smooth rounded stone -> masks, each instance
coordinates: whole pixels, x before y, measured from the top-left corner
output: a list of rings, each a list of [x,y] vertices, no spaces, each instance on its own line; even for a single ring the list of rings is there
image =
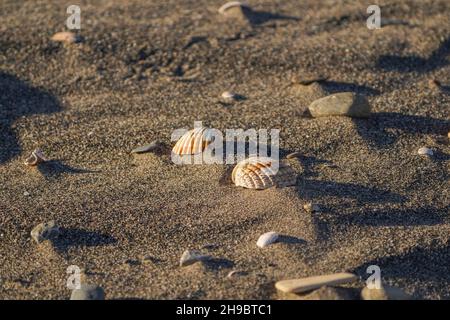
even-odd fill
[[[245,271],[241,270],[232,270],[234,271],[230,271],[227,275],[227,278],[235,278],[248,275],[249,274]]]
[[[367,286],[362,289],[361,294],[361,298],[365,300],[410,300],[412,296],[410,296],[400,289],[398,288],[386,285],[382,285],[380,289],[375,288],[371,289]]]
[[[185,267],[183,266],[188,266],[200,261],[208,260],[209,256],[201,254],[200,252],[193,250],[187,250],[185,251],[184,251],[180,259],[180,266]]]
[[[306,212],[311,213],[320,212],[320,208],[317,204],[309,202],[310,203],[306,203],[303,207]]]
[[[324,286],[333,286],[356,281],[359,278],[355,275],[350,273],[339,273],[335,274],[316,276],[306,278],[296,279],[283,280],[276,282],[275,286],[277,290],[287,293],[301,293],[306,292],[317,289]]]
[[[81,284],[81,288],[79,289],[75,289],[73,290],[71,295],[70,300],[104,300],[105,298],[104,290],[100,287],[96,285],[85,284]]]
[[[344,92],[330,95],[319,99],[311,103],[308,108],[312,117],[340,116],[344,116],[360,118],[366,118],[370,116],[371,110],[369,103],[366,97],[352,92]]]
[[[73,43],[77,43],[81,41],[81,37],[72,32],[57,32],[59,33],[55,33],[51,38],[52,41],[58,42]]]
[[[426,147],[422,147],[418,149],[418,154],[421,155],[433,156],[434,153],[432,149]]]
[[[55,238],[59,236],[60,232],[59,228],[56,224],[54,220],[44,223],[38,224],[31,232],[31,236],[38,244],[46,240],[50,240]]]
[[[298,296],[302,300],[354,300],[353,296],[350,289],[344,288],[339,288],[327,286],[324,286],[320,288],[311,292],[312,293]]]
[[[261,248],[263,248],[277,242],[278,238],[279,238],[279,234],[275,232],[268,232],[263,234],[258,238],[257,242],[257,246]]]
[[[149,144],[139,147],[136,148],[131,151],[131,153],[139,154],[144,153],[150,152],[159,151],[161,147],[161,144],[158,142],[156,141]]]

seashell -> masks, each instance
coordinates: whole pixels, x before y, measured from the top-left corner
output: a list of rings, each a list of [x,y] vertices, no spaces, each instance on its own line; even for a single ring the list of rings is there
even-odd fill
[[[249,274],[245,271],[241,270],[232,270],[234,271],[231,271],[227,274],[227,278],[231,279],[232,278],[240,277],[241,276],[245,276]]]
[[[184,251],[180,259],[180,266],[187,266],[195,263],[201,261],[209,259],[209,256],[205,255],[203,255],[199,252],[194,250],[187,250],[185,251]]]
[[[425,147],[421,147],[420,149],[419,147],[418,154],[421,155],[425,155],[432,156],[434,153],[432,149]]]
[[[39,224],[35,227],[33,229],[30,234],[31,234],[32,239],[33,239],[37,242],[35,243],[40,243],[46,240],[52,239],[58,237],[60,233],[60,229],[59,228],[56,224],[54,220],[51,220],[51,221],[44,223]]]
[[[81,40],[81,38],[74,33],[70,32],[57,32],[59,33],[55,33],[51,38],[51,40],[58,42],[75,43],[80,42]]]
[[[289,154],[285,157],[288,159],[292,159],[299,158],[301,157],[301,153],[299,152],[294,152]]]
[[[192,155],[202,153],[206,148],[213,140],[212,139],[211,129],[202,127],[200,128],[195,128],[187,132],[179,139],[175,145],[172,150],[173,153],[179,155]]]
[[[230,8],[241,7],[239,8],[245,7],[249,8],[248,5],[245,4],[238,1],[232,1],[226,3],[219,8],[218,11],[221,14],[225,14],[227,10],[232,9]]]
[[[48,161],[48,160],[40,149],[36,149],[32,152],[31,156],[26,159],[24,163],[28,166],[35,166],[41,163]]]
[[[236,186],[240,186],[246,188],[263,190],[274,186],[281,187],[291,186],[296,184],[296,175],[294,171],[287,163],[278,161],[267,157],[262,157],[252,156],[243,160],[236,165],[232,173],[232,180]],[[278,170],[275,169],[278,165]]]
[[[155,152],[161,149],[161,143],[155,141],[151,143],[143,146],[138,147],[132,150],[131,153],[135,153],[138,154],[150,152]]]
[[[269,245],[274,243],[278,240],[279,236],[280,235],[275,232],[269,232],[262,234],[258,239],[257,241],[257,245],[258,247],[263,248]]]

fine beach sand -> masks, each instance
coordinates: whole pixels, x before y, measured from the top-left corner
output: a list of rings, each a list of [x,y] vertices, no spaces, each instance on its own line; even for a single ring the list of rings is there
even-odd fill
[[[71,292],[66,286],[68,265],[77,265],[85,271],[85,281],[103,286],[107,299],[280,299],[273,284],[279,280],[348,271],[359,275],[362,280],[349,285],[356,293],[363,288],[368,265],[379,265],[384,281],[419,299],[450,299],[449,143],[446,135],[450,130],[450,2],[443,0],[397,0],[377,1],[386,24],[380,31],[366,28],[366,1],[248,0],[254,11],[252,18],[225,18],[216,11],[225,2],[214,0],[120,0],[80,1],[82,43],[72,44],[52,43],[51,35],[65,30],[66,6],[65,2],[1,0],[0,9],[0,299],[69,299]],[[224,131],[228,128],[280,129],[281,156],[297,151],[303,156],[290,162],[299,175],[296,187],[258,191],[238,188],[228,180],[229,165],[175,166],[167,153],[131,155],[131,149],[157,140],[170,144],[172,130],[193,127],[195,120]],[[347,90],[368,96],[374,114],[369,120],[334,117],[312,119],[305,116],[305,109],[316,97]],[[55,220],[62,230],[60,240],[36,245],[29,234],[38,223]],[[180,268],[179,259],[185,249],[196,249],[215,258],[211,261]],[[35,148],[41,148],[51,161],[34,169],[22,163]],[[255,244],[260,234],[270,231],[281,233],[285,240],[260,250]],[[325,74],[329,80],[304,87],[290,83],[293,78],[299,79]],[[246,98],[229,105],[221,104],[219,97],[224,90],[233,90]],[[320,205],[321,212],[307,213],[302,206],[309,201]],[[418,148],[426,146],[435,150],[432,157],[417,155]],[[248,274],[230,279],[226,275],[233,270],[244,270]],[[439,80],[441,86],[430,86],[430,80]]]

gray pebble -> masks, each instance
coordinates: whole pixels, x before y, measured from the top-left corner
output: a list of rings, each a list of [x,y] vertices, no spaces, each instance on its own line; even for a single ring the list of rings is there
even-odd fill
[[[344,116],[362,118],[370,117],[371,110],[367,97],[350,92],[344,92],[342,93],[338,93],[324,97],[314,101],[308,108],[312,117],[337,116]]]
[[[95,285],[85,284],[81,284],[81,288],[73,290],[71,295],[70,300],[104,300],[105,298],[104,290],[100,287]]]
[[[50,240],[59,236],[60,232],[59,228],[56,224],[54,220],[44,223],[38,224],[31,232],[31,237],[37,242],[35,243],[40,243],[46,240]]]

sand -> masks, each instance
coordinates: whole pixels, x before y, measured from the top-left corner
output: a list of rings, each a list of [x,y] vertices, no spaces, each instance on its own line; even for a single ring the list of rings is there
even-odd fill
[[[66,287],[68,265],[77,265],[85,271],[85,281],[103,286],[107,299],[278,299],[275,281],[346,271],[356,273],[362,279],[349,287],[362,290],[368,265],[380,266],[384,283],[396,286],[418,299],[450,299],[449,143],[445,138],[450,130],[450,3],[446,1],[380,1],[382,17],[397,20],[377,31],[366,28],[366,4],[361,1],[320,1],[270,0],[248,2],[257,13],[252,19],[228,19],[216,13],[223,1],[143,1],[79,1],[83,13],[80,32],[85,41],[77,44],[54,43],[50,39],[55,32],[65,31],[66,8],[63,2],[3,0],[0,5],[0,266],[0,299],[69,299],[71,291]],[[195,120],[221,130],[229,128],[281,129],[281,156],[296,151],[303,155],[292,163],[299,175],[296,186],[260,191],[237,188],[227,179],[228,165],[176,166],[167,154],[130,155],[131,149],[158,140],[170,144],[172,130],[193,127]],[[317,97],[346,90],[366,95],[374,111],[370,120],[335,117],[312,119],[304,116],[305,108]],[[29,235],[35,225],[54,219],[62,229],[62,239],[37,245]],[[179,268],[179,259],[186,249],[196,249],[215,258],[211,262]],[[260,233],[277,231],[288,240],[262,249],[255,246]],[[52,161],[36,168],[27,167],[22,162],[39,146]],[[325,73],[329,79],[306,88],[291,84],[291,78]],[[246,98],[229,105],[220,104],[220,94],[229,89]],[[307,214],[302,205],[311,201],[322,207],[320,212]],[[434,157],[419,156],[416,151],[424,145],[434,149]],[[226,278],[231,270],[245,270],[248,275]],[[434,78],[442,83],[438,88],[428,85]]]

